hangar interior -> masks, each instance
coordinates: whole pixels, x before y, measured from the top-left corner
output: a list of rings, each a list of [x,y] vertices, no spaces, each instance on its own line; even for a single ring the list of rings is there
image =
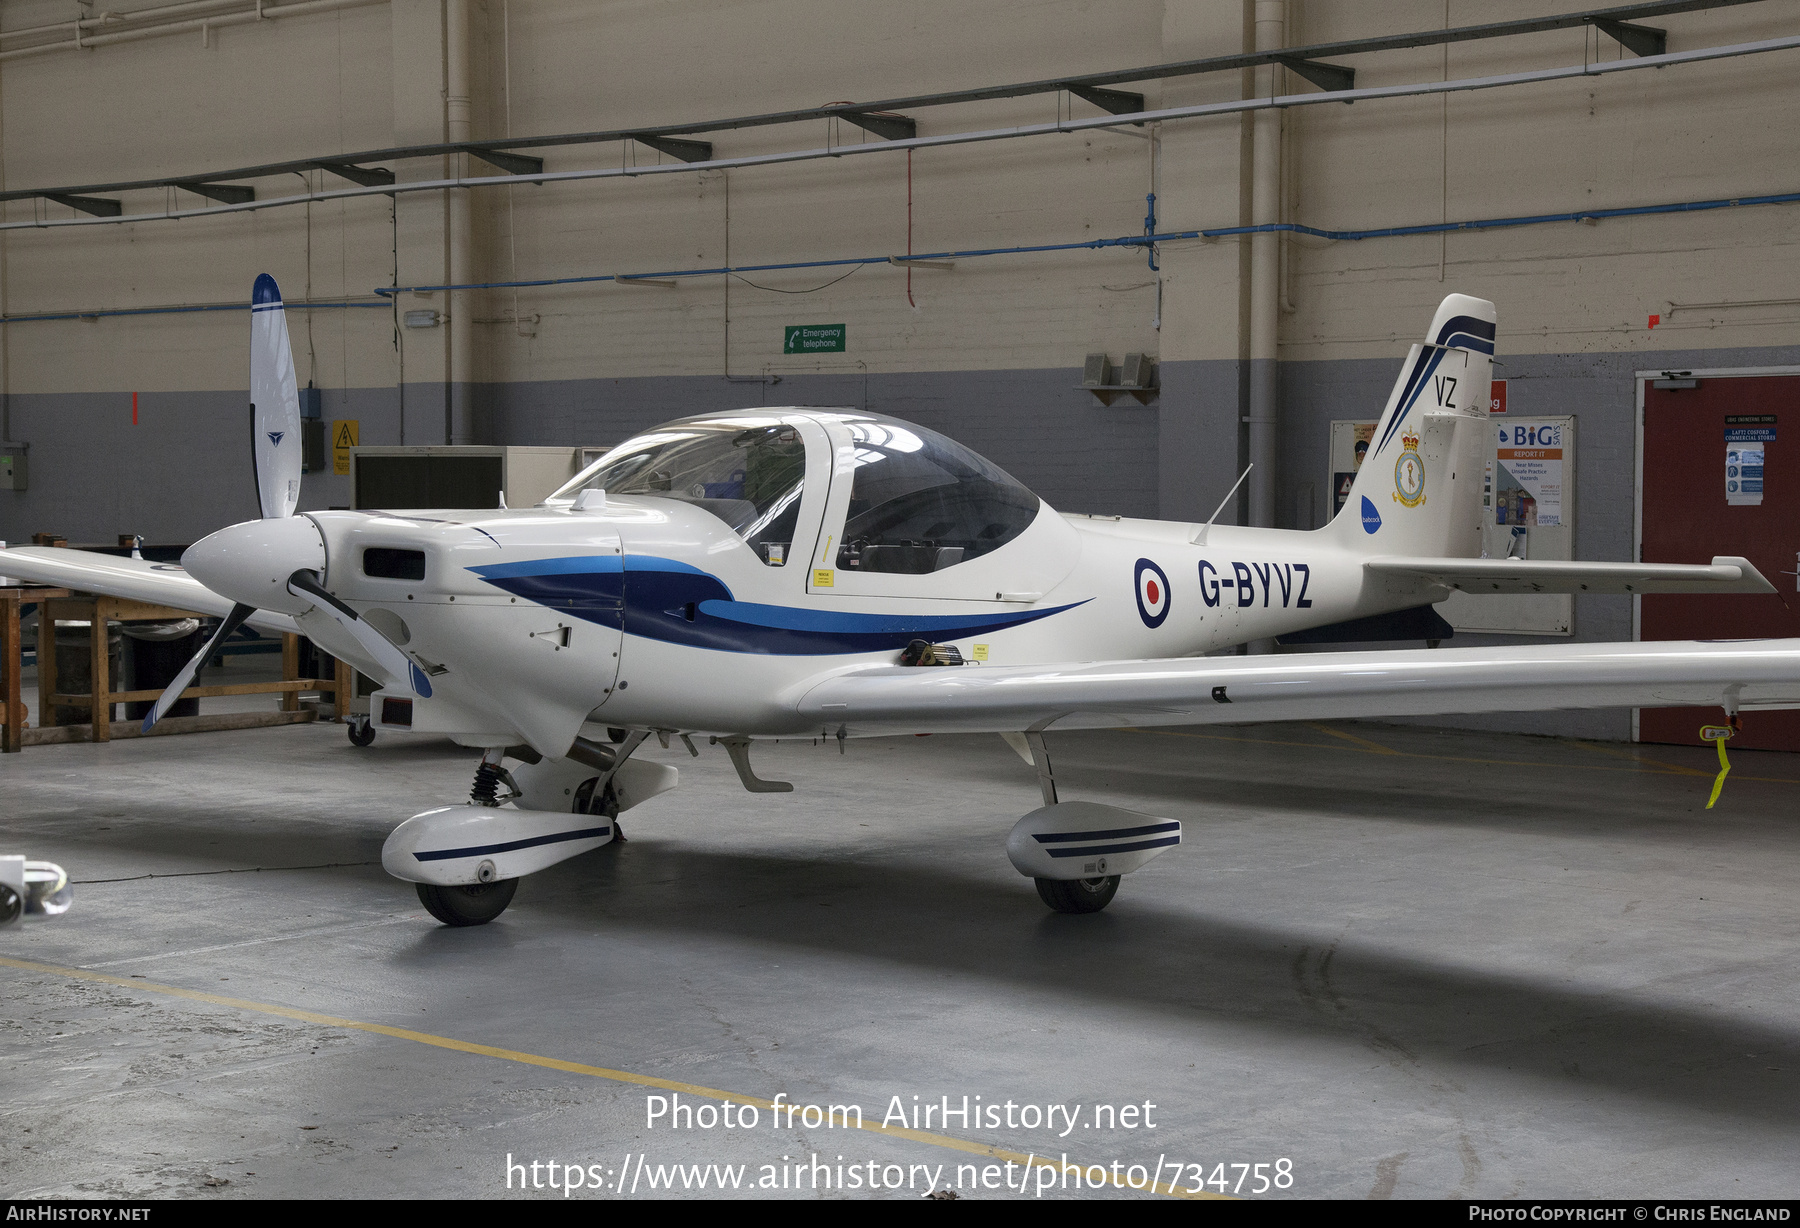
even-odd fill
[[[281,284],[297,374],[327,446],[299,492],[303,511],[361,506],[332,440],[361,447],[604,448],[682,416],[755,407],[841,406],[920,424],[1002,466],[1059,512],[1313,530],[1336,515],[1333,423],[1373,422],[1404,360],[1446,294],[1498,307],[1493,422],[1573,420],[1560,516],[1498,529],[1594,561],[1649,561],[1729,530],[1677,480],[1715,491],[1718,441],[1646,433],[1703,394],[1772,422],[1800,388],[1794,0],[1688,0],[1601,10],[1572,0],[4,0],[0,2],[0,540],[187,544],[251,516],[258,489],[243,446],[248,288],[259,273]],[[66,917],[0,933],[0,1043],[16,1091],[0,1109],[0,1196],[75,1197],[542,1196],[509,1176],[514,1157],[594,1166],[583,1196],[718,1196],[715,1188],[625,1189],[629,1165],[1182,1157],[1185,1165],[1290,1161],[1292,1185],[1197,1192],[1325,1197],[1790,1196],[1797,1135],[1792,816],[1800,730],[1776,713],[1709,809],[1714,752],[1687,732],[1657,735],[1627,708],[1061,734],[1068,789],[1182,818],[1189,846],[1151,866],[1097,918],[1046,915],[996,852],[1034,774],[990,734],[772,747],[760,769],[800,784],[800,797],[744,794],[723,751],[646,746],[684,787],[627,820],[631,838],[532,876],[515,910],[481,930],[436,929],[380,866],[381,841],[414,810],[459,800],[474,753],[423,733],[348,747],[337,724],[32,748],[6,759],[1,836],[70,868],[77,904]],[[767,1136],[657,1129],[646,1096],[858,1102],[873,1118],[893,1097],[1159,1103],[1159,1131],[921,1129],[929,1138],[782,1127]],[[1559,623],[1460,622],[1455,646],[1794,635],[1791,518],[1668,560],[1751,557],[1786,598],[1647,632],[1651,598],[1575,594]],[[1182,1192],[1158,1161],[1147,1189],[1112,1177],[1080,1196]],[[869,1197],[870,1189],[789,1185],[740,1193]],[[219,674],[254,683],[276,677],[261,656]]]

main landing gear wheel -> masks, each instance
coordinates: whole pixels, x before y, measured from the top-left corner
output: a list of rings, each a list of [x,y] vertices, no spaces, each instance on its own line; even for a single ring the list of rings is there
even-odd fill
[[[1094,913],[1102,910],[1110,903],[1117,891],[1121,876],[1111,876],[1073,880],[1033,879],[1040,897],[1046,905],[1057,912],[1073,914]]]
[[[368,747],[375,739],[376,731],[371,722],[366,718],[352,718],[348,724],[347,733],[350,742],[359,747]]]
[[[516,890],[518,878],[464,886],[443,886],[421,883],[416,884],[419,899],[425,908],[439,921],[450,926],[471,926],[484,924],[498,917],[508,906]]]

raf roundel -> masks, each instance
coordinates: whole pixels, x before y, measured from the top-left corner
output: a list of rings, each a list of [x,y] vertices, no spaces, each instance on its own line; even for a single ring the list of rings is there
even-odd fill
[[[1163,570],[1151,560],[1140,558],[1135,565],[1136,600],[1140,616],[1147,627],[1158,628],[1168,616],[1170,604],[1169,582]]]

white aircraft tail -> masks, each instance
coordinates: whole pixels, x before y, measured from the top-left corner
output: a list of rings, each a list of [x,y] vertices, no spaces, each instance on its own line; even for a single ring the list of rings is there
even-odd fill
[[[1466,557],[1478,554],[1482,487],[1496,321],[1492,302],[1454,293],[1442,300],[1423,344],[1413,345],[1376,427],[1345,506],[1328,528],[1345,546],[1360,553],[1383,555]]]

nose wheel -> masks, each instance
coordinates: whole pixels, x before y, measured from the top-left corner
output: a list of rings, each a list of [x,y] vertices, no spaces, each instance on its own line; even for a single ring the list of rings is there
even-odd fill
[[[516,891],[518,878],[460,886],[444,886],[421,883],[415,884],[421,903],[439,921],[450,926],[464,927],[484,924],[498,917],[508,906]]]
[[[375,740],[376,732],[367,716],[353,716],[348,718],[347,735],[351,743],[359,747],[367,747]]]
[[[1048,907],[1060,913],[1077,914],[1094,913],[1102,910],[1110,903],[1117,891],[1122,876],[1109,876],[1072,880],[1034,879],[1039,896]]]

